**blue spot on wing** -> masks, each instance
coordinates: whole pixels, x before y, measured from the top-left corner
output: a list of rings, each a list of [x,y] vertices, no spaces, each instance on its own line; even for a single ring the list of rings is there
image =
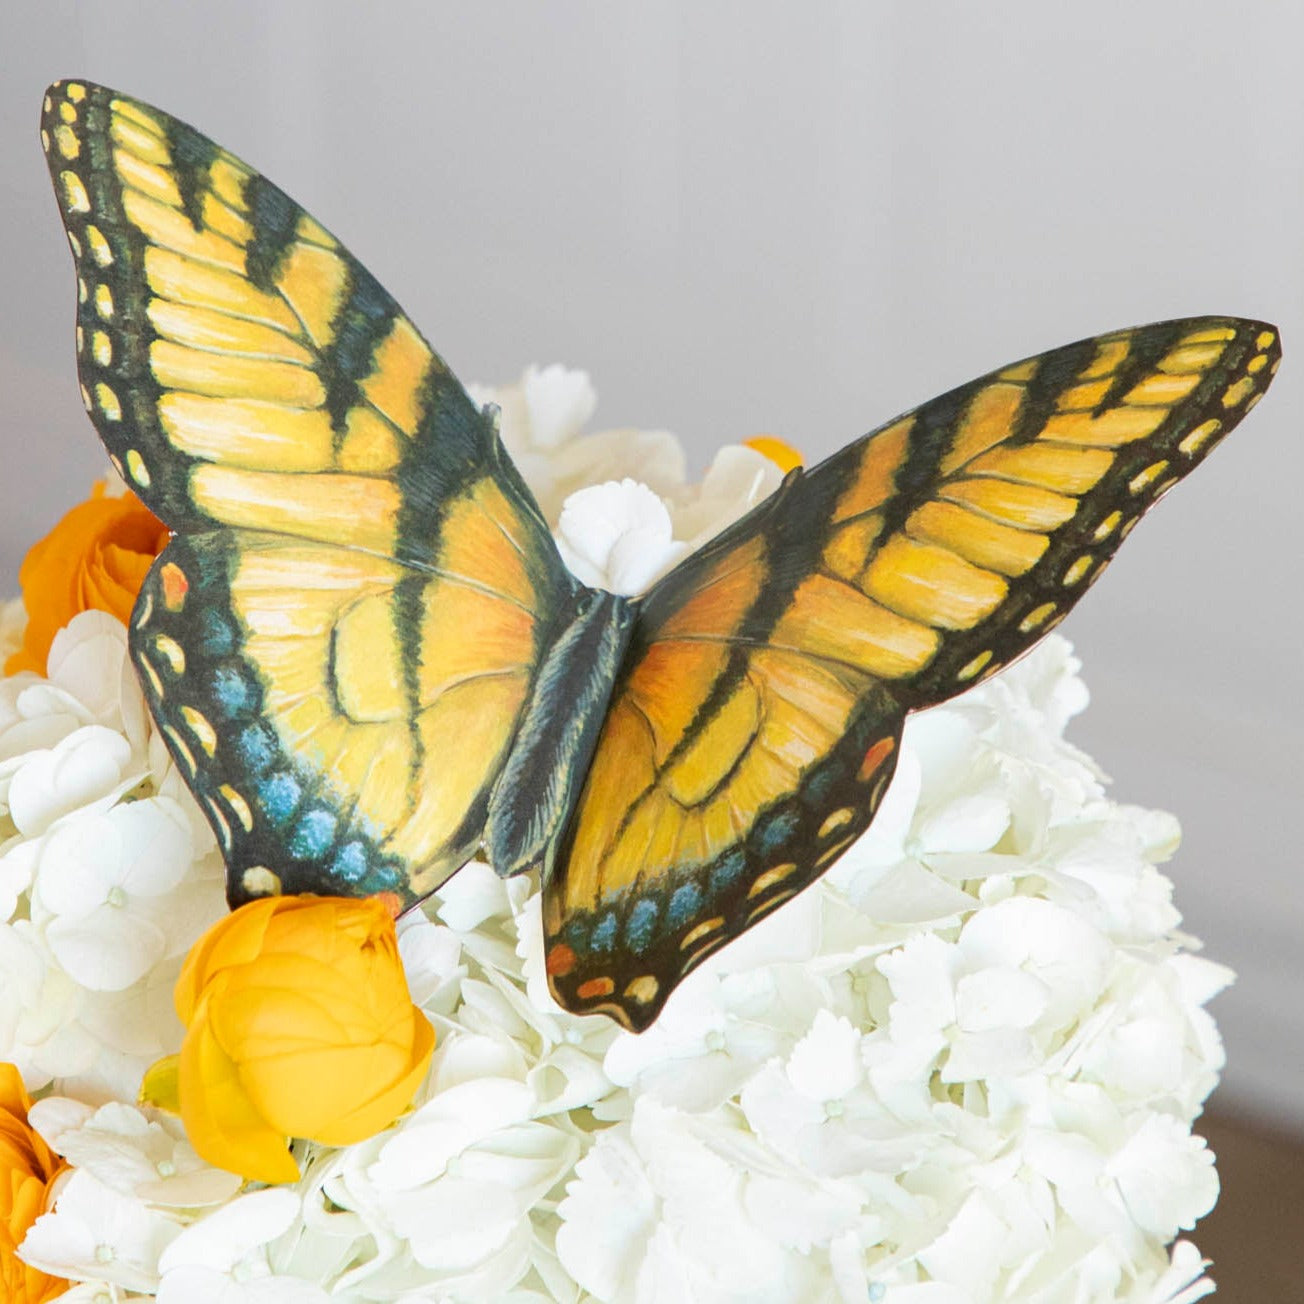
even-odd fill
[[[213,697],[223,715],[229,720],[247,713],[251,705],[251,696],[248,683],[242,674],[234,668],[228,666],[217,669],[213,677]]]
[[[337,826],[336,816],[328,810],[317,808],[308,811],[300,818],[290,839],[288,848],[291,855],[298,859],[311,860],[318,859],[326,853],[334,840]]]
[[[626,921],[624,934],[627,945],[636,954],[643,954],[652,943],[655,931],[658,913],[657,903],[649,899],[643,899],[634,904]]]
[[[297,779],[289,771],[281,771],[271,775],[258,784],[258,803],[269,822],[275,826],[284,826],[292,817],[302,797],[302,789]]]
[[[618,920],[615,912],[607,912],[594,928],[590,940],[590,947],[594,953],[610,953],[615,945],[618,928]]]
[[[667,923],[672,928],[677,928],[697,916],[702,900],[702,890],[694,883],[686,883],[675,890],[670,899],[667,911]]]
[[[220,658],[230,655],[234,648],[234,634],[230,624],[219,612],[209,609],[201,614],[199,622],[199,649],[204,656],[210,658]]]
[[[341,847],[331,862],[331,875],[349,883],[358,882],[368,870],[368,858],[366,846],[361,841],[351,841]]]
[[[236,749],[244,766],[255,777],[265,773],[272,766],[277,754],[276,742],[270,730],[265,725],[255,723],[244,729],[236,739]]]
[[[569,922],[562,931],[563,938],[569,946],[578,953],[582,953],[588,949],[588,928],[583,920],[576,919]]]
[[[822,804],[835,785],[839,772],[834,764],[827,764],[804,779],[798,794],[803,803],[813,806]]]
[[[709,884],[711,892],[717,895],[726,891],[740,878],[745,868],[746,862],[745,856],[741,850],[734,850],[725,854],[710,871]]]
[[[754,834],[754,839],[762,854],[767,856],[773,853],[791,838],[799,826],[798,816],[791,809],[772,814],[761,823]]]

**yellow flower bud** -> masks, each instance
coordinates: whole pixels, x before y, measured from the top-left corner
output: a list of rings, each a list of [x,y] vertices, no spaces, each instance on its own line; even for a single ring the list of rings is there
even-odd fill
[[[338,1147],[366,1139],[387,1126],[409,1105],[428,1067],[434,1044],[432,1027],[412,1002],[399,956],[393,918],[380,900],[287,896],[264,898],[245,905],[208,930],[191,949],[175,989],[176,1009],[187,1030],[180,1055],[178,1077],[180,1112],[192,1145],[210,1163],[261,1182],[296,1181],[299,1171],[286,1143],[295,1136]]]

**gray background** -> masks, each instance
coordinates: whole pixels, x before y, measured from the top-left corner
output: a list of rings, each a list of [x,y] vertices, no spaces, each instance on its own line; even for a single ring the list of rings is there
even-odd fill
[[[396,294],[464,379],[508,380],[531,360],[589,367],[601,394],[599,422],[671,427],[682,435],[700,468],[716,445],[767,429],[820,456],[897,411],[1003,362],[1112,327],[1204,311],[1260,316],[1282,326],[1287,360],[1270,396],[1201,473],[1166,501],[1064,628],[1084,658],[1095,701],[1072,735],[1114,774],[1120,799],[1177,810],[1187,839],[1172,871],[1188,926],[1241,980],[1216,1006],[1231,1057],[1222,1100],[1304,1128],[1304,900],[1299,887],[1301,828],[1301,420],[1304,398],[1304,7],[1288,0],[1019,3],[425,3],[28,4],[5,0],[0,15],[0,590],[13,591],[21,553],[103,466],[74,384],[72,271],[37,143],[38,104],[47,81],[74,74],[109,83],[186,118],[270,174],[344,239]]]

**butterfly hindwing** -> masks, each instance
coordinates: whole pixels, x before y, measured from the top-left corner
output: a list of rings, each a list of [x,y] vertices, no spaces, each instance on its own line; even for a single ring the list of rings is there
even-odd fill
[[[868,825],[893,766],[905,713],[944,700],[1009,663],[1058,622],[1096,578],[1140,515],[1235,425],[1270,381],[1279,353],[1275,331],[1258,323],[1206,317],[1112,333],[1015,364],[933,400],[858,441],[806,474],[793,474],[780,491],[663,579],[647,596],[596,753],[543,908],[552,991],[572,1010],[601,1010],[636,1030],[650,1023],[679,979],[711,952],[809,883]]]
[[[579,588],[563,566],[535,503],[502,450],[495,430],[393,300],[350,253],[276,186],[192,128],[151,107],[90,83],[59,82],[47,93],[42,135],[78,272],[78,364],[86,407],[124,478],[179,536],[156,562],[132,620],[131,647],[158,723],[224,847],[233,902],[271,890],[394,891],[405,903],[425,894],[477,850],[491,786],[501,770],[543,651],[556,640]]]

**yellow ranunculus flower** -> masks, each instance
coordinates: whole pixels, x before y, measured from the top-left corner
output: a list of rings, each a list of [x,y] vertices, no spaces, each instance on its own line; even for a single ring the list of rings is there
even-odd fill
[[[70,510],[46,537],[31,546],[18,575],[28,618],[22,645],[4,664],[5,675],[28,670],[44,675],[49,650],[55,634],[82,610],[102,610],[126,623],[150,565],[170,540],[167,528],[131,493],[108,495],[103,482],[98,482],[89,499]]]
[[[70,1283],[27,1265],[15,1254],[31,1225],[45,1210],[51,1185],[65,1166],[28,1124],[26,1115],[32,1105],[16,1067],[9,1063],[0,1063],[0,1293],[7,1304],[42,1304],[68,1291]]]
[[[412,1002],[399,956],[393,918],[381,900],[285,896],[264,898],[241,907],[209,929],[190,951],[175,990],[176,1009],[187,1030],[179,1060],[179,1105],[191,1144],[210,1163],[254,1180],[276,1183],[297,1180],[298,1169],[286,1143],[296,1136],[338,1147],[366,1139],[387,1126],[409,1105],[427,1069],[434,1045],[433,1028]]]

